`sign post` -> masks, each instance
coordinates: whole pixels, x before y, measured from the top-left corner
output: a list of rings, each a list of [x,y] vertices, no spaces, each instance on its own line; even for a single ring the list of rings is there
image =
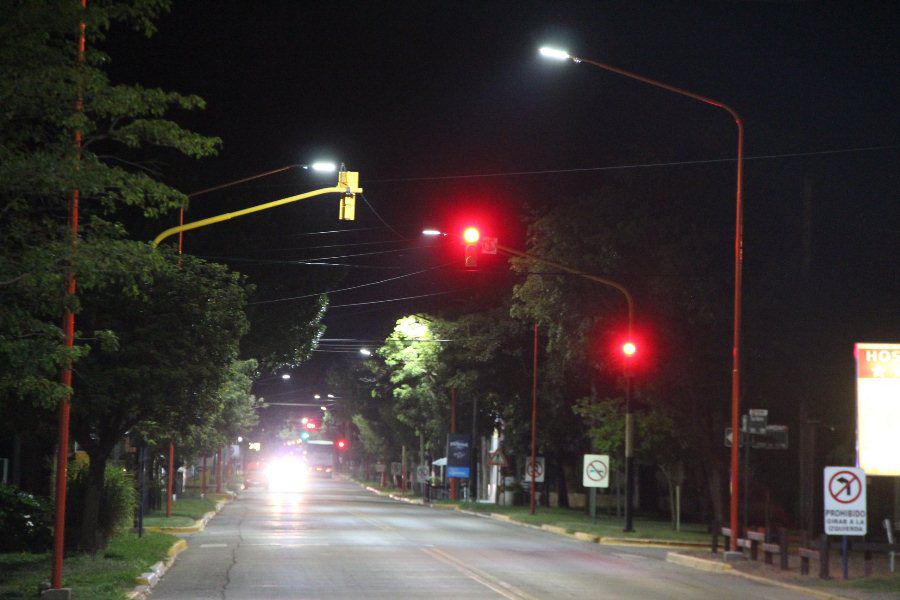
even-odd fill
[[[866,494],[865,472],[860,468],[835,466],[824,468],[824,530],[826,535],[842,535],[842,558],[844,579],[848,579],[848,536],[865,536],[867,531]]]
[[[589,488],[590,498],[590,508],[592,520],[596,524],[596,498],[597,488],[609,488],[609,483],[610,463],[608,455],[589,454],[585,454],[583,462],[583,486]]]

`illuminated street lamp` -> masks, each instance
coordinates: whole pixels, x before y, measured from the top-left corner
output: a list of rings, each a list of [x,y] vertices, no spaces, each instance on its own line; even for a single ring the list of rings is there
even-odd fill
[[[291,379],[291,375],[289,373],[285,373],[281,375],[281,379],[284,380],[289,380]]]
[[[359,352],[364,356],[371,356],[372,353],[369,349],[365,348],[360,348]]]
[[[549,47],[542,47],[539,51],[542,56],[558,60],[570,60],[575,63],[584,63],[687,97],[724,110],[733,118],[737,127],[736,208],[734,250],[734,299],[731,402],[732,406],[731,424],[734,432],[739,432],[740,404],[740,346],[741,320],[743,203],[742,183],[743,167],[743,124],[740,117],[733,108],[716,100],[598,61],[571,55],[566,51]],[[731,551],[737,552],[739,480],[739,445],[734,443],[731,450],[730,503]]]

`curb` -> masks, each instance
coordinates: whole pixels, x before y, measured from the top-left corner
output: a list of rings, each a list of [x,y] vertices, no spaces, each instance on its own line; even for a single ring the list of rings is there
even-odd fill
[[[637,546],[668,547],[687,548],[708,548],[710,544],[703,542],[692,542],[673,540],[638,538],[601,537],[598,543],[610,545]]]
[[[130,600],[139,600],[145,598],[159,581],[165,573],[175,562],[179,553],[188,547],[186,540],[180,539],[172,544],[166,553],[167,557],[165,561],[160,561],[151,566],[149,571],[142,574],[134,579],[136,586],[130,591],[126,593],[126,597]]]
[[[667,552],[665,561],[708,572],[719,572],[743,578],[752,581],[786,589],[825,600],[852,600],[845,596],[792,584],[742,572],[733,568],[730,564],[714,560],[691,556],[674,552]]]
[[[538,526],[515,520],[511,516],[501,513],[483,513],[467,510],[458,505],[426,503],[420,498],[412,499],[395,495],[358,482],[356,482],[367,490],[377,495],[412,504],[427,506],[433,509],[442,510],[452,510],[469,515],[492,519],[528,528],[540,530],[589,543],[612,545],[654,547],[695,548],[705,548],[709,545],[704,542],[691,542],[642,538],[631,538],[603,537],[590,533],[578,531],[570,531],[562,527],[545,524]]]
[[[194,525],[182,527],[169,527],[151,526],[143,527],[145,531],[157,532],[171,534],[191,534],[203,531],[208,523],[230,500],[230,499],[221,499],[217,501],[214,510],[204,514],[202,518],[197,520]]]

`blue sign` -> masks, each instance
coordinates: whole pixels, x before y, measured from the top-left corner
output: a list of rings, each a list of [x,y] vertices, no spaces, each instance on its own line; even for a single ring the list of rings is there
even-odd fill
[[[447,466],[447,478],[470,478],[470,467],[466,466],[465,467],[455,466]]]

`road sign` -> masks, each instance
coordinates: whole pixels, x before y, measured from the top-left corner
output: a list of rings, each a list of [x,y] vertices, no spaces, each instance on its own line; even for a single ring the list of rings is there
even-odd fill
[[[609,487],[609,483],[610,463],[608,455],[584,454],[583,483],[584,487],[598,487],[605,488]]]
[[[788,448],[788,426],[784,425],[767,425],[764,434],[751,436],[751,448],[758,449],[779,450]],[[729,427],[725,427],[724,445],[730,448],[732,444],[732,429]],[[740,447],[744,448],[744,441],[740,439]]]
[[[859,536],[864,536],[867,532],[866,499],[865,473],[863,469],[853,467],[829,466],[824,469],[824,527],[826,535]]]
[[[508,458],[501,448],[494,451],[489,453],[489,464],[493,466],[506,467],[508,466]]]
[[[374,466],[376,473],[384,473],[386,469],[386,467],[385,463],[381,462],[376,462]]]
[[[748,412],[749,419],[748,420],[748,431],[752,434],[765,434],[766,430],[768,413],[768,409],[750,409]]]
[[[535,483],[544,483],[545,463],[545,458],[538,456],[535,465]],[[523,482],[531,482],[531,457],[527,457],[525,463],[525,470],[523,478]]]
[[[494,237],[482,237],[482,253],[487,254],[497,254],[498,238]]]
[[[390,469],[392,477],[393,476],[400,476],[401,474],[401,463],[399,462],[391,462]]]
[[[429,468],[425,465],[418,465],[415,472],[416,482],[419,484],[426,483],[429,476]]]

